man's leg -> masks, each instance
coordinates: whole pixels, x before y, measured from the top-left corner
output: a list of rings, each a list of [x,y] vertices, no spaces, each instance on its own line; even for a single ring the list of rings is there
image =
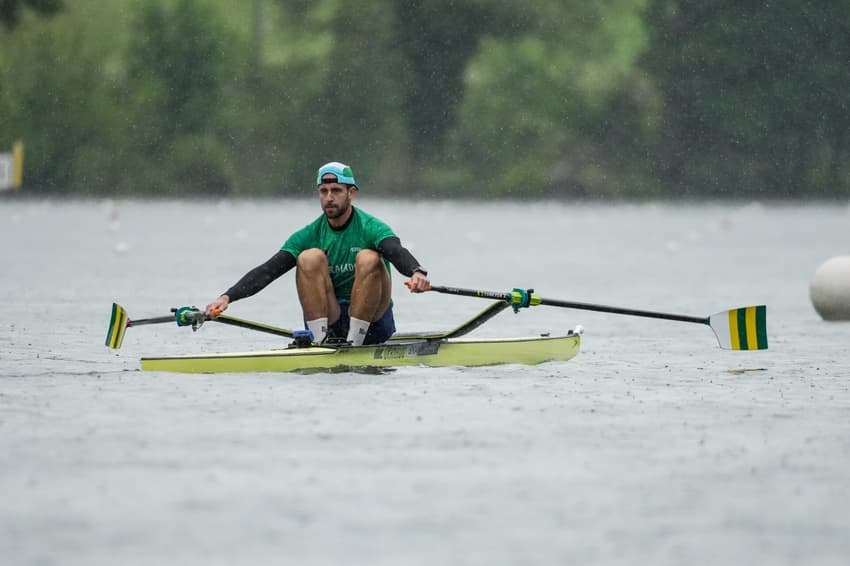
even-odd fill
[[[307,325],[314,335],[314,341],[320,343],[326,336],[328,327],[340,318],[340,308],[335,296],[329,271],[326,256],[322,250],[313,248],[302,252],[297,259],[296,284],[299,298]]]
[[[389,274],[379,254],[372,250],[362,250],[356,255],[355,266],[355,281],[352,289],[351,302],[349,309],[350,321],[348,340],[355,345],[361,345],[366,335],[370,323],[380,318],[389,306],[391,295],[391,287]]]

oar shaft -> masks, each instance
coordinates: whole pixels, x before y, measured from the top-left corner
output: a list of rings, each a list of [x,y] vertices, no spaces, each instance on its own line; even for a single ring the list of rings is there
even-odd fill
[[[666,313],[602,305],[587,303],[573,302],[540,298],[540,304],[545,305],[593,311],[660,319],[703,324],[709,325],[709,318],[686,315]]]
[[[587,303],[574,302],[542,298],[535,296],[536,300],[532,300],[532,304],[536,304],[576,309],[627,315],[658,319],[662,319],[710,325],[709,318],[686,315],[666,313],[618,307]],[[447,294],[503,300],[511,304],[514,294],[506,292],[487,291],[441,286],[431,286],[431,290]]]
[[[176,321],[174,314],[167,316],[158,317],[143,319],[128,319],[126,327],[135,326],[162,323],[172,323]]]

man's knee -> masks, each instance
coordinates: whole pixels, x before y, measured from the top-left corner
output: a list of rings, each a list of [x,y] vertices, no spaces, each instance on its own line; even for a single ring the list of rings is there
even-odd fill
[[[379,253],[373,250],[363,249],[357,253],[355,261],[355,268],[356,272],[363,272],[375,270],[384,267]]]
[[[327,265],[327,257],[322,249],[312,248],[303,251],[299,254],[296,263],[297,269],[304,271],[310,271],[318,269],[324,269]]]

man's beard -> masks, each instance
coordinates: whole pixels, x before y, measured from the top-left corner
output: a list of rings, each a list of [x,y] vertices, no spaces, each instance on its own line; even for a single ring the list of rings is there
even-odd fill
[[[349,210],[350,206],[350,202],[344,202],[333,208],[325,208],[324,212],[327,218],[332,219],[338,218],[343,215]]]

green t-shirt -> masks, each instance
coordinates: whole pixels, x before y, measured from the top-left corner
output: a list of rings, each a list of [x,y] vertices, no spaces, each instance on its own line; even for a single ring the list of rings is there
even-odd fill
[[[331,227],[324,215],[292,234],[280,249],[287,252],[297,259],[302,251],[313,248],[323,249],[327,255],[330,273],[337,300],[350,300],[354,277],[354,263],[356,255],[361,249],[377,250],[379,243],[389,237],[395,237],[392,229],[383,222],[357,208],[352,207],[353,214],[349,222],[343,229],[337,230]],[[384,262],[389,272],[389,263],[385,258]]]

